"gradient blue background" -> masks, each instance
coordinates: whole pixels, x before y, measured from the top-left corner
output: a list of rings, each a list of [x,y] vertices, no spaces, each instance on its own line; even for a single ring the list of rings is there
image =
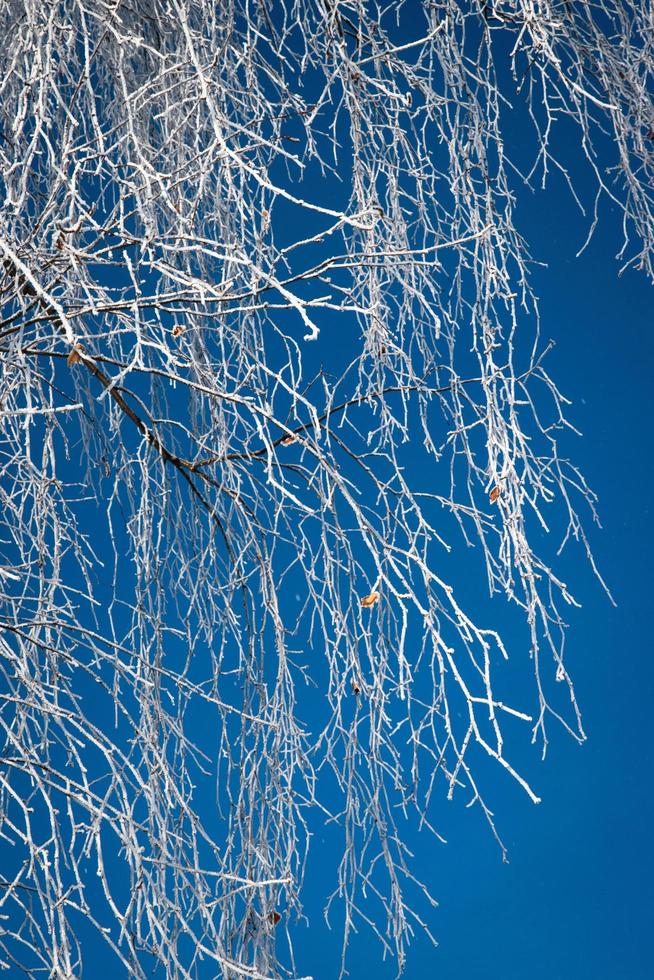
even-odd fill
[[[651,631],[654,541],[652,530],[654,347],[652,340],[654,290],[641,273],[630,269],[619,278],[620,214],[607,207],[593,244],[578,260],[575,255],[585,238],[588,222],[573,208],[566,192],[555,184],[547,192],[521,196],[520,222],[532,245],[534,257],[549,264],[534,275],[543,315],[542,332],[557,342],[547,364],[550,372],[573,403],[568,415],[584,436],[574,441],[574,457],[598,494],[603,531],[592,527],[590,537],[598,564],[618,604],[613,608],[576,550],[565,556],[560,567],[583,607],[566,614],[570,627],[566,662],[574,677],[589,741],[581,746],[555,730],[545,762],[535,750],[526,760],[527,774],[543,801],[538,808],[499,777],[493,803],[497,825],[510,852],[507,866],[478,812],[455,802],[438,824],[449,844],[412,840],[420,870],[440,904],[428,919],[439,945],[435,950],[420,934],[409,951],[406,979],[484,980],[646,980],[654,975],[651,941],[654,907],[652,740],[654,732],[654,663]],[[312,924],[311,929],[300,929],[296,950],[301,971],[321,980],[338,976],[340,937]],[[348,962],[352,978],[395,976],[394,963],[380,963],[380,948],[365,930],[353,942]],[[314,875],[321,857],[313,850]]]

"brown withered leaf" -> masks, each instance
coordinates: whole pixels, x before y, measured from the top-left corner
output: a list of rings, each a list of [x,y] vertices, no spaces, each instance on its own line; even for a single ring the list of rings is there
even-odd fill
[[[354,679],[351,682],[351,687],[354,694],[358,696],[360,693],[360,687]]]
[[[172,330],[172,334],[174,337],[178,337],[184,332],[184,328],[183,326],[178,324]]]
[[[296,440],[296,437],[293,435],[288,435],[281,440],[281,445],[286,446],[293,444]]]
[[[360,599],[360,605],[365,608],[372,607],[380,598],[380,592],[373,591],[368,595]]]
[[[67,358],[67,364],[71,367],[81,362],[81,354],[85,351],[81,344],[76,344],[71,350]]]
[[[278,911],[274,910],[274,911],[270,912],[268,916],[269,921],[274,925],[278,925],[281,920],[282,916]]]
[[[499,486],[495,486],[491,491],[489,497],[491,503],[495,503],[498,499],[500,495],[500,490]]]

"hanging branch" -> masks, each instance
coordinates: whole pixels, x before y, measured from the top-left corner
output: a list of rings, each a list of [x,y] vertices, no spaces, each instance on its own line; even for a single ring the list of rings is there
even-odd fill
[[[342,916],[343,970],[351,931],[366,922],[401,969],[416,922],[428,931],[432,881],[419,881],[404,844],[412,822],[435,834],[432,800],[440,793],[476,804],[503,848],[490,805],[493,776],[512,779],[534,803],[538,792],[512,762],[514,721],[545,751],[553,722],[581,741],[585,734],[565,656],[563,610],[577,604],[540,529],[556,530],[561,548],[577,541],[594,567],[582,517],[596,520],[595,497],[564,449],[569,404],[548,373],[528,250],[515,218],[520,186],[546,185],[554,170],[583,208],[587,203],[558,135],[559,119],[573,125],[596,195],[589,208],[589,239],[606,198],[619,207],[625,233],[619,262],[654,277],[654,125],[651,17],[637,0],[570,3],[565,0],[447,0],[379,5],[369,0],[284,0],[268,5],[229,0],[4,0],[0,5],[0,499],[4,518],[0,554],[0,810],[5,851],[0,879],[0,966],[29,976],[78,977],[101,940],[123,976],[262,978],[302,975],[292,952],[315,830],[324,820],[338,827],[342,857],[324,898]],[[472,546],[466,568],[524,622],[524,635],[506,646],[498,625],[465,608],[445,556],[462,539]],[[524,692],[525,671],[534,693],[516,707],[506,681]],[[520,147],[506,137],[519,120]]]

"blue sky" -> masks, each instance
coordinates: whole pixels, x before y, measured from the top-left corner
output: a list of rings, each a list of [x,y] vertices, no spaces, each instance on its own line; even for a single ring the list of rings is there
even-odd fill
[[[406,980],[433,977],[443,980],[601,980],[649,978],[653,973],[649,938],[654,910],[654,853],[651,836],[654,790],[652,780],[652,716],[654,709],[654,648],[649,627],[654,585],[652,518],[654,388],[653,287],[637,269],[620,271],[621,215],[613,205],[602,204],[600,224],[587,250],[576,258],[588,232],[589,218],[579,212],[559,179],[553,178],[545,191],[518,193],[517,222],[537,259],[548,266],[533,273],[541,303],[542,336],[557,343],[548,360],[548,371],[572,403],[568,417],[583,434],[566,445],[598,496],[602,529],[589,529],[593,553],[618,606],[612,607],[577,549],[565,553],[559,568],[583,608],[569,611],[566,662],[573,676],[588,739],[581,747],[554,727],[547,757],[516,747],[526,774],[543,801],[537,808],[500,777],[494,785],[492,804],[498,828],[510,851],[507,865],[478,812],[456,801],[439,808],[437,824],[448,839],[447,846],[408,835],[421,873],[440,904],[428,922],[439,944],[435,950],[420,933],[409,953]],[[313,921],[310,929],[299,930],[296,950],[301,971],[323,980],[337,975],[340,952],[339,931],[321,933]],[[347,961],[351,978],[395,976],[395,964],[380,965],[380,950],[366,929],[353,942]],[[322,886],[332,868],[313,851],[311,881]],[[583,167],[573,169],[583,200],[592,201],[592,186]],[[309,908],[320,909],[318,889],[306,896]],[[505,637],[519,648],[521,637]]]
[[[542,334],[557,341],[549,362],[550,372],[573,403],[568,416],[584,435],[569,444],[598,497],[603,530],[592,528],[590,537],[598,564],[618,604],[612,608],[577,551],[562,560],[563,575],[583,605],[570,615],[566,662],[574,676],[588,740],[582,747],[555,730],[545,762],[536,750],[523,756],[527,772],[543,801],[537,808],[499,777],[493,788],[496,824],[510,850],[507,865],[478,813],[454,801],[442,815],[449,844],[412,840],[420,867],[440,905],[428,920],[440,945],[435,949],[420,934],[409,953],[406,980],[431,977],[447,980],[597,980],[650,978],[652,969],[650,939],[654,900],[654,865],[651,832],[654,791],[651,778],[654,663],[649,621],[652,608],[654,538],[652,532],[654,357],[651,284],[638,272],[630,269],[620,278],[615,255],[620,245],[619,214],[607,208],[595,239],[579,260],[574,255],[585,238],[586,222],[558,187],[521,200],[521,218],[536,257],[549,265],[535,276],[543,317]],[[321,980],[335,976],[339,953],[338,934],[319,936],[315,928],[300,931],[297,952],[303,971]],[[349,961],[351,978],[395,976],[394,964],[379,965],[379,949],[364,931],[353,942]]]

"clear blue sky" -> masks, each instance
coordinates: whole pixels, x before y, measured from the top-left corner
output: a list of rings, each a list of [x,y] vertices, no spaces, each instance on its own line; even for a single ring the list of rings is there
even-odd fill
[[[654,651],[651,635],[654,539],[652,521],[654,388],[653,289],[636,270],[618,277],[619,214],[607,209],[594,242],[581,259],[574,256],[585,236],[586,223],[557,186],[521,201],[521,220],[537,257],[550,266],[535,276],[543,312],[543,335],[557,341],[548,368],[572,403],[569,416],[584,435],[572,442],[574,457],[599,495],[603,530],[591,529],[593,551],[618,604],[612,607],[576,551],[562,562],[563,575],[584,607],[571,612],[566,662],[574,676],[589,741],[582,746],[555,732],[544,764],[536,751],[523,762],[543,802],[537,808],[499,778],[493,802],[498,827],[510,849],[506,866],[479,813],[455,803],[442,810],[448,845],[410,840],[440,906],[429,919],[440,945],[435,949],[420,935],[409,953],[406,979],[473,980],[643,980],[652,976],[651,932],[654,909],[652,742],[654,706]],[[297,952],[302,970],[321,980],[336,976],[339,951],[338,935],[301,931]],[[380,965],[379,948],[364,931],[354,940],[349,961],[351,978],[395,976],[393,964]]]

